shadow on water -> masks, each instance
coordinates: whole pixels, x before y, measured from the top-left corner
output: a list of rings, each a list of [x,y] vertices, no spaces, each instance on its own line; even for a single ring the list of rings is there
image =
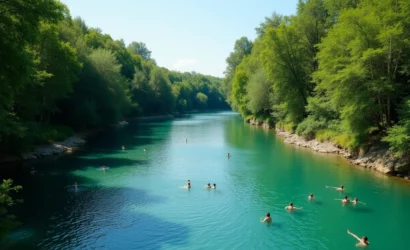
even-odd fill
[[[365,207],[349,207],[349,209],[356,211],[354,212],[363,213],[372,213],[374,212],[373,209]]]
[[[126,166],[147,164],[150,160],[124,158],[111,155],[122,151],[118,149],[123,145],[129,150],[166,140],[166,136],[169,131],[161,128],[160,136],[155,136],[152,126],[163,126],[160,124],[150,123],[150,125],[132,125],[120,130],[106,131],[88,138],[83,150],[70,155],[46,158],[42,160],[27,162],[13,167],[12,171],[5,173],[0,173],[0,177],[14,179],[16,184],[22,185],[23,189],[16,197],[24,200],[23,204],[17,206],[13,212],[23,226],[11,234],[10,238],[15,241],[11,249],[63,249],[84,248],[161,249],[164,244],[173,245],[180,245],[186,243],[189,236],[189,229],[185,226],[177,223],[169,222],[158,217],[138,210],[143,209],[150,204],[165,202],[165,198],[151,195],[142,189],[119,187],[102,187],[95,180],[72,174],[77,170],[93,167],[99,168],[104,165],[111,169]],[[144,138],[139,138],[134,130],[138,130],[138,134],[142,133]],[[38,171],[34,174],[30,173],[32,166]],[[78,182],[78,191],[73,185]],[[98,157],[105,153],[110,155]],[[161,241],[157,241],[160,235]],[[148,137],[153,134],[153,138]]]
[[[324,203],[321,201],[313,200],[315,201],[310,201],[311,204],[316,205],[322,206]]]
[[[272,229],[279,229],[283,228],[283,227],[282,223],[274,222],[270,222],[272,223],[267,223],[266,226]]]
[[[162,203],[166,201],[165,197],[151,195],[141,189],[117,187],[102,187],[91,183],[84,187],[79,186],[80,191],[69,190],[65,189],[51,190],[41,185],[37,190],[42,195],[36,196],[24,196],[25,201],[24,206],[29,206],[30,210],[20,208],[19,219],[25,225],[12,235],[15,241],[12,249],[61,249],[66,248],[71,249],[90,248],[97,248],[102,247],[108,249],[120,248],[125,249],[161,249],[163,244],[180,245],[186,243],[189,236],[189,230],[186,226],[166,221],[156,216],[148,214],[140,210],[147,206],[158,203]],[[89,183],[91,181],[83,179],[82,181]],[[158,241],[158,236],[161,236],[161,241]],[[30,228],[36,229],[30,232]]]

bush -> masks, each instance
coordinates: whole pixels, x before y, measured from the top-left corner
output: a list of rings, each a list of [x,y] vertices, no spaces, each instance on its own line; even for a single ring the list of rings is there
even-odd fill
[[[307,138],[311,138],[315,137],[317,131],[321,129],[326,128],[327,124],[327,122],[323,119],[316,120],[311,116],[309,116],[301,122],[297,127],[296,132],[297,134]]]

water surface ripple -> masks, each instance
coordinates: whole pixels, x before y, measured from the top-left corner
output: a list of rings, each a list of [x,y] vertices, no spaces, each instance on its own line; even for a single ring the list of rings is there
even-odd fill
[[[410,223],[410,189],[408,183],[393,180],[384,176],[350,165],[341,157],[314,153],[308,150],[286,145],[271,132],[244,124],[237,114],[230,112],[198,114],[176,120],[131,124],[123,129],[109,131],[89,139],[84,151],[54,160],[47,160],[33,163],[38,170],[36,175],[29,174],[30,165],[23,168],[23,174],[16,178],[18,183],[24,186],[23,197],[24,205],[19,208],[18,216],[25,225],[10,236],[18,241],[16,249],[208,249],[355,249],[356,240],[346,233],[347,228],[360,236],[367,235],[371,243],[371,249],[407,249],[407,228]],[[340,200],[345,194],[352,198],[357,197],[367,205],[342,206]],[[272,224],[262,224],[259,220],[269,211],[273,219]],[[284,208],[290,201],[304,210],[288,212]],[[324,186],[346,185],[346,192],[342,194],[330,188]],[[208,183],[217,183],[217,190],[203,188]],[[191,190],[181,188],[189,178],[192,184]],[[311,203],[307,198],[311,191],[317,199]],[[99,168],[104,165],[110,168],[105,171]],[[229,159],[225,156],[228,152],[233,156]],[[78,183],[77,191],[72,185]],[[126,150],[121,150],[121,145],[125,145]]]

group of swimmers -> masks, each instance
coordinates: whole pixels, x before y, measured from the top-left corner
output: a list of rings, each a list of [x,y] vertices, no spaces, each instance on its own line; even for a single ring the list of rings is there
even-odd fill
[[[216,184],[214,183],[212,187],[210,183],[208,183],[204,188],[212,189],[216,189]],[[189,188],[187,189],[191,188],[191,184],[190,180],[188,180],[186,185],[182,187],[185,188]]]
[[[368,240],[367,236],[362,236],[362,238],[360,238],[356,235],[352,233],[347,228],[347,233],[352,236],[359,241],[357,244],[357,246],[365,247],[369,245],[371,244]],[[359,204],[358,198],[354,198],[353,200],[349,200],[347,196],[345,196],[344,199],[335,199],[337,200],[341,200],[344,205],[345,205],[351,202],[355,205]],[[285,209],[290,211],[294,210],[303,209],[303,207],[295,207],[291,201],[288,206],[285,206]],[[268,211],[265,218],[261,220],[262,223],[266,222],[268,223],[272,222],[272,219],[270,214]],[[332,187],[326,186],[326,188],[333,188],[339,191],[343,192],[344,191],[344,187],[343,185],[339,187]],[[314,200],[314,196],[312,192],[308,197],[309,200]]]

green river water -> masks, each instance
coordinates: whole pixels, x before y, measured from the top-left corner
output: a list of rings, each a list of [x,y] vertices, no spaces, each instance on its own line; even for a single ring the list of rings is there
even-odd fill
[[[21,196],[25,202],[15,211],[23,226],[11,234],[9,238],[19,241],[11,249],[209,249],[355,249],[357,241],[345,232],[347,228],[359,236],[367,235],[371,244],[368,249],[407,249],[407,238],[410,234],[407,230],[410,226],[410,184],[349,164],[346,159],[333,155],[324,155],[283,143],[273,132],[245,124],[237,114],[232,112],[196,114],[179,119],[131,124],[123,128],[104,132],[89,138],[83,149],[71,155],[30,163],[10,174],[24,187]],[[339,200],[345,195],[358,198],[367,204],[342,206]],[[291,201],[303,210],[288,212],[283,208]],[[264,224],[259,221],[269,211],[274,221],[270,224]],[[324,187],[344,185],[346,190],[343,194],[333,189]],[[206,183],[217,184],[217,190],[204,189]],[[189,178],[192,184],[192,189],[181,188]],[[317,199],[311,203],[307,198],[311,191]],[[30,174],[30,169],[33,165],[37,170],[37,174]],[[74,182],[78,182],[78,191],[73,186]],[[104,165],[109,168],[105,171],[99,168]],[[125,145],[126,149],[121,151],[121,145]],[[229,151],[231,158],[225,157]]]

